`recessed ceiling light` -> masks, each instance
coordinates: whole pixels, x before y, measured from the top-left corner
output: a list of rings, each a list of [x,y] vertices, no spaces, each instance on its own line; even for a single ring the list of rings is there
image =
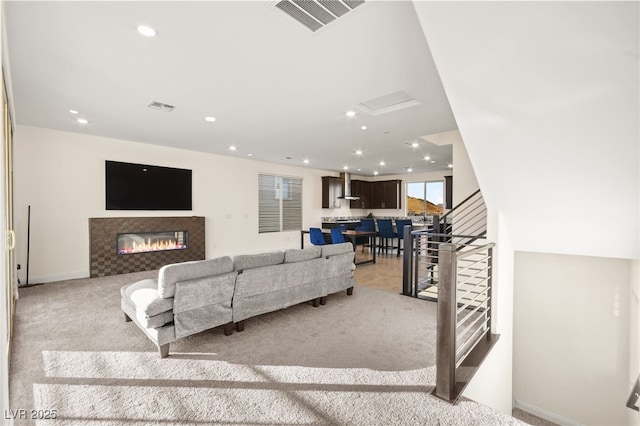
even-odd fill
[[[144,25],[140,25],[137,27],[137,31],[141,34],[148,37],[153,37],[156,35],[156,31],[152,28],[148,26]]]
[[[309,164],[309,160],[308,159],[304,159],[303,162],[305,164]]]
[[[362,155],[363,153],[363,151],[361,150],[356,150],[355,153],[357,155]]]
[[[237,149],[237,147],[233,145],[231,145],[230,147],[229,145],[229,150],[232,151],[236,151]]]
[[[380,161],[379,164],[381,166],[385,166],[385,162],[384,161]]]
[[[408,173],[409,172],[412,172],[412,167],[411,169],[410,167],[406,169]]]
[[[88,124],[88,120],[83,118],[78,118],[77,121],[78,123],[83,124]]]
[[[377,175],[379,174],[378,171],[374,171],[373,174],[374,175],[378,176]]]
[[[344,166],[343,168],[344,170],[348,170],[350,168],[348,166]]]
[[[253,155],[252,153],[248,153],[247,156],[250,157]]]
[[[70,108],[69,113],[76,115],[79,113],[77,110],[71,109]]]
[[[346,114],[347,117],[354,117],[356,115],[355,111],[349,110],[351,111],[347,111]]]
[[[205,121],[210,122],[215,122],[216,120],[216,118],[212,116],[206,116],[205,119]]]
[[[366,125],[362,125],[361,128],[361,130],[366,130],[367,128],[367,126]]]
[[[430,160],[430,156],[426,155],[428,156],[424,156],[424,160],[426,161]]]
[[[436,162],[433,160],[431,160],[430,163],[432,163],[432,164]]]
[[[412,144],[411,142],[411,147],[413,148],[417,148],[419,147],[419,143],[417,142],[413,142]]]
[[[448,168],[453,168],[453,164],[448,164]]]
[[[358,167],[357,171],[361,171],[363,169],[359,168]]]

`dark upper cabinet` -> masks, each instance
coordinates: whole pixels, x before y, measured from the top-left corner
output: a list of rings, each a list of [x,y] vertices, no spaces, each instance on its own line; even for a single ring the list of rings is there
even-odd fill
[[[359,200],[350,200],[350,208],[353,209],[357,208],[361,209],[365,209],[370,208],[370,182],[366,181],[356,180],[351,180],[351,195],[359,197]]]
[[[401,195],[402,180],[377,181],[373,182],[357,180],[351,180],[351,195],[358,196],[359,200],[349,200],[349,207],[353,209],[400,209],[402,204],[402,193]],[[322,179],[322,208],[332,208],[341,207],[342,201],[339,197],[343,196],[343,182],[339,177],[329,176],[324,176]]]
[[[445,176],[445,209],[452,209],[453,203],[453,186],[452,179],[453,181],[453,176]]]
[[[402,197],[401,192],[401,180],[391,180],[387,181],[383,181],[369,182],[370,186],[370,208],[375,209],[400,209]]]
[[[339,177],[329,176],[322,176],[322,208],[333,208],[341,206],[341,201],[338,197],[342,196],[342,181]]]

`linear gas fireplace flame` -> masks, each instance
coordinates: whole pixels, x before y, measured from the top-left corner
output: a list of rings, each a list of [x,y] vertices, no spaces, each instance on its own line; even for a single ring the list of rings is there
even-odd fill
[[[123,255],[138,253],[188,249],[188,231],[168,231],[166,232],[125,233],[123,234],[117,234],[117,255]]]

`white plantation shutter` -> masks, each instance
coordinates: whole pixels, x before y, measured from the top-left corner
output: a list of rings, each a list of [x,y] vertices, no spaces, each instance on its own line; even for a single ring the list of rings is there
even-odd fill
[[[300,230],[302,225],[302,179],[282,176],[259,174],[259,233]]]
[[[280,229],[280,210],[279,201],[276,197],[276,184],[277,176],[267,175],[259,175],[259,233],[268,232],[278,232]]]
[[[302,179],[298,178],[287,178],[283,177],[282,180],[283,195],[282,200],[282,230],[285,231],[300,230],[302,227]]]

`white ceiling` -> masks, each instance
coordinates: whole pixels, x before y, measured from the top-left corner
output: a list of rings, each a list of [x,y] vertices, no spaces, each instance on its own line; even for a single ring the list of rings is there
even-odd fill
[[[5,3],[8,50],[16,122],[22,124],[241,157],[251,155],[252,159],[297,165],[308,159],[309,167],[339,171],[346,165],[356,174],[403,174],[407,166],[418,172],[445,170],[452,159],[451,146],[430,145],[422,136],[458,129],[411,2],[368,2],[314,34],[267,1],[133,2],[10,2]],[[402,90],[413,96],[420,104],[376,116],[354,108],[360,103]],[[148,24],[158,31],[155,38],[142,37],[136,30],[138,24]],[[146,107],[154,101],[177,106],[173,112],[163,112]],[[79,125],[69,109],[76,109],[90,124]],[[358,114],[348,119],[344,113],[353,108]],[[216,123],[205,122],[204,116],[216,116]],[[409,142],[417,140],[421,146],[411,149]],[[422,159],[428,154],[435,164]],[[228,151],[231,145],[238,147],[236,152]]]

